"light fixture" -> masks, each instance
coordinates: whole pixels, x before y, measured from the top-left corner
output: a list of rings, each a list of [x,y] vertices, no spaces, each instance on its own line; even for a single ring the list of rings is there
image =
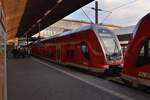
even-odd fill
[[[57,2],[58,4],[62,2],[64,0],[58,0]]]
[[[52,10],[49,10],[43,15],[47,16]]]
[[[37,23],[41,22],[41,19],[40,19],[36,21],[38,22]]]

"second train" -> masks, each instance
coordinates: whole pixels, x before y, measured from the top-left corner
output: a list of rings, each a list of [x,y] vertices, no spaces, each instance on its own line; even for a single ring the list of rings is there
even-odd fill
[[[108,29],[102,26],[96,25],[88,25],[90,26],[85,26],[75,30],[64,32],[60,34],[33,44],[31,52],[32,52],[32,55],[44,58],[54,62],[60,63],[65,65],[69,65],[77,67],[84,68],[84,69],[109,75],[119,75],[122,68],[123,60],[123,56],[119,42],[115,34]]]

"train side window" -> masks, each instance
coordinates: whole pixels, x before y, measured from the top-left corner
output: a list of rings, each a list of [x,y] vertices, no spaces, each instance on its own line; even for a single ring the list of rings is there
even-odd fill
[[[137,64],[136,62],[137,67],[142,67],[143,65],[150,64],[150,39],[149,39],[145,41],[143,45],[139,51],[137,58]]]
[[[85,58],[90,59],[89,51],[88,46],[86,42],[81,42],[81,51]]]

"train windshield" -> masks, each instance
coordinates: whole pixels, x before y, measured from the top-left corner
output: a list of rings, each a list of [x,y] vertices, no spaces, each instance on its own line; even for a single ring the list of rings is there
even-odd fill
[[[121,48],[120,50],[118,42],[115,36],[110,30],[104,29],[98,29],[98,33],[99,33],[101,39],[102,39],[104,50],[105,48],[107,58],[109,59],[107,60],[116,60],[121,59]]]

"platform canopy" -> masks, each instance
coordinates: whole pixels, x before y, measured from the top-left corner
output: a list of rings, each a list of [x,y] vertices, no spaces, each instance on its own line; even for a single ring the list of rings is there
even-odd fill
[[[10,39],[17,36],[18,37],[26,36],[26,34],[29,36],[31,36],[37,33],[41,30],[45,28],[59,20],[75,11],[76,10],[89,3],[94,0],[3,0],[4,11],[6,16],[6,30],[8,34],[8,39]]]

